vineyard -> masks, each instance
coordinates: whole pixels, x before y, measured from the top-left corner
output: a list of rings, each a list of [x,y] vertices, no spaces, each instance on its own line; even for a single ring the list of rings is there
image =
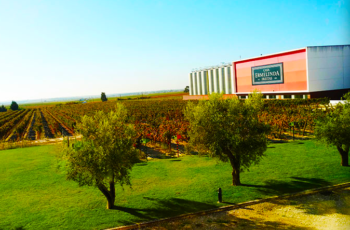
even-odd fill
[[[76,134],[75,127],[83,115],[92,115],[97,111],[101,111],[108,112],[114,109],[116,105],[116,101],[109,101],[107,102],[97,102],[82,104],[60,104],[55,106],[26,109],[17,111],[9,111],[0,113],[0,139],[4,141],[36,140],[46,138],[53,138],[65,136],[72,136]],[[128,119],[128,123],[134,124],[137,134],[135,138],[135,147],[146,139],[154,143],[163,143],[170,147],[171,143],[174,138],[185,142],[188,141],[187,130],[188,132],[189,122],[185,120],[183,111],[188,102],[181,100],[148,100],[130,101],[120,101],[127,109],[129,114]],[[312,134],[314,130],[316,120],[321,117],[332,111],[332,107],[327,99],[296,99],[294,100],[265,100],[264,107],[259,116],[259,120],[269,124],[272,129],[270,136],[271,139],[286,139],[294,133],[301,136]]]

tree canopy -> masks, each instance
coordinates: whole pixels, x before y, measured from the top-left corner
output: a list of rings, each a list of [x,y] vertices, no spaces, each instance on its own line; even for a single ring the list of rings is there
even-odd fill
[[[316,138],[324,142],[329,145],[334,145],[337,149],[341,156],[341,166],[347,166],[349,165],[348,161],[349,157],[350,137],[350,92],[344,95],[345,100],[344,104],[338,103],[334,111],[330,113],[325,117],[317,121],[315,130]]]
[[[96,186],[103,194],[107,200],[107,208],[110,209],[114,207],[115,197],[115,183],[130,185],[130,179],[129,174],[132,167],[137,161],[136,151],[133,146],[133,142],[135,134],[133,126],[129,125],[125,123],[127,116],[127,111],[123,105],[117,104],[116,110],[109,113],[105,113],[101,111],[96,112],[94,116],[83,116],[81,123],[77,123],[77,128],[83,139],[74,143],[74,146],[68,147],[64,151],[67,162],[67,179],[78,182],[80,186],[88,185],[89,186]]]
[[[189,131],[190,145],[202,152],[206,152],[211,156],[216,157],[220,160],[225,162],[229,161],[233,169],[232,174],[232,181],[233,185],[240,185],[240,174],[244,169],[248,169],[253,163],[258,163],[263,156],[267,148],[267,135],[270,130],[269,126],[259,121],[257,116],[259,111],[263,105],[262,94],[256,92],[248,96],[250,97],[242,103],[236,98],[228,99],[224,100],[222,94],[211,94],[208,101],[202,100],[196,105],[190,102],[185,111],[185,115],[190,123]]]
[[[104,102],[108,100],[105,93],[103,91],[101,94],[101,98],[102,102]]]
[[[10,109],[13,110],[18,110],[19,108],[18,104],[14,101],[13,100],[10,106]]]
[[[184,90],[185,93],[188,93],[189,91],[189,86],[186,86]]]

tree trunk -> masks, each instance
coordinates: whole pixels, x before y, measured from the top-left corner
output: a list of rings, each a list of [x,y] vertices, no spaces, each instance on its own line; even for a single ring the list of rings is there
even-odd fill
[[[114,207],[114,199],[110,198],[107,198],[107,209],[113,209]]]
[[[107,209],[112,209],[114,208],[115,196],[115,189],[114,182],[110,182],[110,187],[111,191],[107,191],[109,190],[102,184],[97,184],[97,186],[99,189],[103,194],[106,197],[107,201]]]
[[[232,185],[235,186],[241,185],[240,178],[240,174],[239,170],[233,169],[232,174],[233,179],[232,180]]]
[[[341,166],[349,166],[348,159],[349,146],[346,146],[344,151],[343,148],[341,146],[337,146],[337,148],[341,156]]]
[[[112,206],[114,206],[115,200],[115,186],[114,179],[113,177],[113,181],[109,183],[110,187],[110,191],[111,199]]]
[[[307,121],[306,120],[305,125],[303,131],[302,136],[304,136],[307,125]]]
[[[343,154],[342,157],[341,155],[342,161],[341,165],[344,166],[349,166],[348,159],[348,153]]]
[[[231,165],[233,169],[232,174],[232,185],[235,186],[241,185],[240,178],[240,160],[239,156],[234,157],[231,153],[229,154],[227,154],[229,158]]]

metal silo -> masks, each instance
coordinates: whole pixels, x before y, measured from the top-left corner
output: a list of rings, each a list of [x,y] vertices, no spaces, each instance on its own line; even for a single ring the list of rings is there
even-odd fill
[[[198,90],[198,95],[202,95],[202,81],[201,72],[199,72],[201,71],[197,72],[197,76]]]
[[[214,68],[213,70],[214,74],[214,91],[215,93],[219,93],[220,92],[219,81],[219,70],[218,68]]]
[[[214,72],[212,68],[208,70],[209,87],[209,91],[208,93],[210,94],[214,92],[214,78],[213,76]]]
[[[198,89],[197,84],[198,86],[197,81],[197,73],[195,72],[192,73],[194,85],[194,95],[198,95]]]
[[[202,84],[202,95],[206,95],[208,94],[207,85],[207,71],[203,70],[202,72],[201,70]]]
[[[220,68],[219,66],[219,79],[220,91],[218,92],[222,93],[223,91],[223,94],[226,94],[225,85],[225,69],[222,65]]]
[[[189,95],[193,95],[193,86],[192,77],[192,73],[189,73]]]
[[[226,89],[226,94],[232,94],[232,83],[231,68],[230,66],[226,66],[225,69],[225,77],[226,85],[225,83]]]

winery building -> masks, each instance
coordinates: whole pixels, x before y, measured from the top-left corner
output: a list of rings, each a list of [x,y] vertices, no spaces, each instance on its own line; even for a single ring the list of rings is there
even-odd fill
[[[231,97],[236,96],[243,98],[256,89],[262,92],[265,98],[275,98],[279,99],[310,98],[328,97],[333,100],[339,100],[341,96],[350,90],[350,45],[338,45],[336,46],[309,46],[304,48],[235,61],[231,63],[195,71],[192,71],[189,75],[189,85],[190,91],[189,95],[184,96],[184,100],[204,99],[208,98],[208,94],[215,92],[218,93],[223,92],[225,97]]]

